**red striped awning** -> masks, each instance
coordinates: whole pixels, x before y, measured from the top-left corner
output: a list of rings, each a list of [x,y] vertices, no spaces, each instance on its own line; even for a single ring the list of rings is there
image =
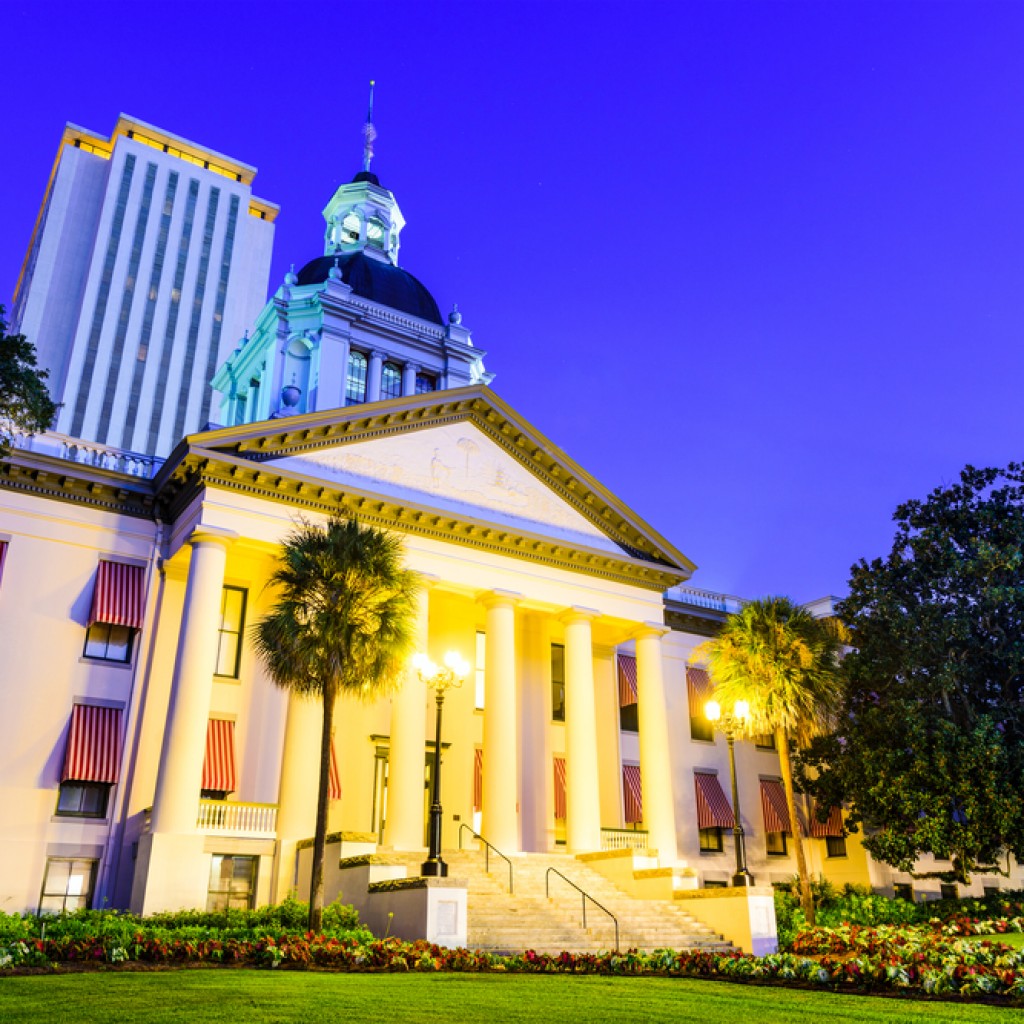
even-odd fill
[[[699,829],[716,828],[734,828],[735,824],[733,810],[719,782],[717,775],[711,772],[694,772],[698,822]]]
[[[2,582],[4,564],[8,545],[6,541],[0,541],[0,582]]]
[[[627,825],[642,822],[643,816],[642,784],[640,766],[636,764],[622,764],[623,784],[624,818]]]
[[[329,777],[329,800],[340,800],[342,795],[341,783],[334,744],[332,737],[330,752]]]
[[[842,837],[844,833],[842,814],[840,807],[834,805],[830,810],[828,818],[825,822],[819,821],[816,813],[812,814],[810,821],[811,837],[818,838]]]
[[[210,719],[208,725],[201,789],[232,793],[237,788],[236,778],[234,742],[234,720]]]
[[[704,704],[712,697],[713,687],[710,678],[706,669],[696,666],[688,665],[686,671],[687,685],[689,701],[689,713],[691,718],[702,715]]]
[[[618,687],[620,708],[638,704],[637,674],[636,659],[631,655],[619,653],[617,658],[618,664]]]
[[[482,810],[483,773],[483,752],[482,748],[475,748],[474,757],[473,800],[473,810],[478,811]]]
[[[61,781],[95,782],[113,784],[118,782],[121,756],[121,728],[122,710],[118,708],[81,704],[74,704],[72,711]]]
[[[123,626],[134,629],[141,629],[143,625],[145,601],[145,567],[101,560],[99,564],[88,626],[98,623]]]
[[[566,760],[561,757],[554,757],[554,783],[555,805],[555,820],[565,820],[567,816],[566,775]]]
[[[781,832],[792,833],[783,784],[780,780],[760,779],[761,800],[766,832]],[[798,823],[802,835],[807,835],[808,827],[799,808],[797,810]]]

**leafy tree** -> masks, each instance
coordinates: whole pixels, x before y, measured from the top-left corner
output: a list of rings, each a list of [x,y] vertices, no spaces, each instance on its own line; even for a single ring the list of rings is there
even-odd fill
[[[909,872],[923,852],[950,862],[950,869],[925,873],[967,883],[974,870],[997,870],[1001,852],[1024,858],[1024,610],[1024,465],[1011,463],[1005,470],[964,468],[958,483],[937,488],[924,500],[909,501],[895,510],[896,534],[890,555],[853,566],[849,594],[837,610],[851,628],[853,649],[844,662],[845,700],[834,734],[817,742],[805,761],[812,770],[808,784],[828,802],[850,801],[850,823],[864,825],[864,845],[875,858]]]
[[[323,904],[323,870],[329,794],[329,768],[335,701],[343,694],[372,700],[400,683],[414,639],[415,597],[419,587],[419,576],[402,565],[401,540],[396,536],[358,523],[356,519],[333,518],[324,528],[302,521],[284,544],[268,584],[280,592],[273,609],[254,627],[254,647],[277,686],[323,703],[323,722],[319,756],[320,772],[310,894],[309,928],[318,932],[321,927]]]
[[[847,633],[836,619],[818,619],[785,597],[771,597],[750,602],[727,619],[718,635],[701,646],[697,652],[707,660],[716,698],[727,709],[740,700],[749,703],[749,718],[735,721],[743,735],[775,734],[801,888],[801,901],[807,921],[814,924],[814,900],[796,812],[790,744],[804,744],[828,726],[829,720],[839,701],[837,662]]]
[[[49,371],[37,369],[36,348],[22,335],[9,334],[4,307],[0,304],[0,458],[9,453],[16,432],[34,433],[48,429],[53,421],[59,407],[50,399],[45,382]]]

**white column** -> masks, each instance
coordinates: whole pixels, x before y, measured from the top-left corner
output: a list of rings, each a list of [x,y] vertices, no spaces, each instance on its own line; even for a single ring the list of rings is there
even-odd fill
[[[521,843],[518,816],[518,735],[515,624],[515,608],[519,595],[504,591],[493,591],[480,599],[487,609],[486,630],[485,697],[483,732],[483,779],[482,836],[503,852],[520,851]]]
[[[520,736],[520,816],[522,848],[527,851],[543,851],[553,848],[553,767],[549,724],[551,720],[551,645],[549,616],[538,612],[530,612],[522,616],[520,624],[520,671],[518,680]]]
[[[426,738],[427,700],[432,694],[420,679],[415,669],[410,666],[400,689],[392,696],[387,811],[384,840],[386,845],[401,850],[418,850],[424,848],[424,774]],[[418,597],[416,625],[416,652],[428,652],[429,595],[428,590],[431,581],[426,581]]]
[[[418,364],[407,362],[403,368],[403,396],[410,396],[415,394],[416,382],[416,377],[421,368]]]
[[[600,803],[599,799],[597,726],[595,705],[591,622],[600,613],[586,608],[572,608],[560,617],[565,625],[566,751],[567,848],[573,852],[592,852],[600,850]]]
[[[382,372],[382,367],[385,353],[374,349],[370,354],[367,382],[367,402],[375,402],[380,400]]]
[[[661,637],[669,631],[661,624],[645,622],[635,634],[638,692],[638,721],[644,822],[649,834],[649,848],[657,849],[662,867],[674,864],[678,857],[669,737],[663,675]]]
[[[229,531],[199,526],[188,541],[192,548],[178,647],[172,679],[170,701],[152,813],[152,832],[188,833],[196,830],[210,703],[216,666],[218,634],[227,552],[236,535]]]
[[[279,792],[277,822],[278,854],[275,899],[280,902],[294,886],[294,860],[297,841],[314,836],[319,780],[319,754],[322,725],[322,704],[318,700],[300,696],[289,692]]]

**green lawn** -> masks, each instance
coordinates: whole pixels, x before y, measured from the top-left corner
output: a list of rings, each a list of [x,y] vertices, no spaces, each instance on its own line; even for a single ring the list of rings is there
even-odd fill
[[[70,1024],[205,1022],[276,1024],[344,1019],[365,1024],[456,1024],[559,1021],[567,1024],[607,1022],[650,1024],[657,1022],[755,1022],[762,1024],[868,1022],[1001,1022],[1017,1011],[991,1007],[819,993],[683,979],[435,974],[329,974],[221,969],[132,973],[120,972],[0,978],[0,1021]]]
[[[974,937],[979,940],[989,940],[995,942],[1000,942],[1018,948],[1024,948],[1024,933],[1018,932],[1001,934],[987,934]]]

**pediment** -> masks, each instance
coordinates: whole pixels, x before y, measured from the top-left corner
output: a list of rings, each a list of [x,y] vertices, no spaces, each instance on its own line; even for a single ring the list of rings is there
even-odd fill
[[[432,426],[422,426],[407,433],[369,439],[268,460],[275,468],[335,484],[354,487],[459,516],[466,516],[592,548],[620,553],[624,549],[469,421]]]
[[[169,512],[203,481],[322,510],[324,501],[404,529],[460,537],[461,542],[502,548],[567,568],[642,581],[642,585],[663,588],[687,579],[695,565],[484,385],[465,387],[213,430],[187,437],[159,473],[155,483]]]

